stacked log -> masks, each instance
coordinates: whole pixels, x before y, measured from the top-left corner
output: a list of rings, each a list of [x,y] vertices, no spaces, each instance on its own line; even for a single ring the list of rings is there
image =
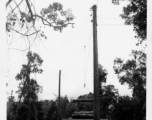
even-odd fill
[[[78,100],[73,100],[73,102],[93,102],[95,100],[91,99],[76,99]]]
[[[93,111],[82,111],[78,112],[74,112],[72,115],[72,119],[93,119]]]

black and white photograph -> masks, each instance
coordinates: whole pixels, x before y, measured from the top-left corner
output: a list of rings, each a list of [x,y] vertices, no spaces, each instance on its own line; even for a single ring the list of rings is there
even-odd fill
[[[152,116],[150,112],[151,108],[152,96],[147,97],[147,86],[151,88],[148,91],[148,95],[151,94],[152,64],[151,65],[152,57],[152,43],[152,18],[152,10],[150,5],[151,1],[143,0],[58,0],[5,0],[4,24],[5,28],[4,46],[4,50],[2,53],[4,63],[0,62],[4,68],[0,74],[4,74],[4,81],[5,85],[3,85],[5,94],[4,98],[5,110],[4,110],[6,120],[150,120]]]

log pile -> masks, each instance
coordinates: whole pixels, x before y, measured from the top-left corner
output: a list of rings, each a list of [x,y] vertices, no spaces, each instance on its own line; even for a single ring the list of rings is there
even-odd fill
[[[93,102],[95,100],[91,99],[76,99],[78,100],[73,100],[73,102]]]
[[[72,119],[93,119],[93,111],[82,111],[78,112],[74,112],[72,115]]]

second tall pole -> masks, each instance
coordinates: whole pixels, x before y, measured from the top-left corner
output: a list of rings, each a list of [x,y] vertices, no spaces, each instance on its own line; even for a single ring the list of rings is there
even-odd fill
[[[96,120],[100,120],[100,105],[99,90],[99,83],[98,68],[98,54],[97,39],[97,6],[95,5],[92,7],[93,11],[93,56],[94,60],[93,58],[94,72],[94,113],[93,117],[94,115],[93,119]]]
[[[61,70],[59,70],[59,89],[58,93],[59,91],[58,96],[58,103],[57,106],[58,104],[57,110],[57,114],[58,112],[57,116],[57,120],[62,120],[61,112],[60,101],[60,93],[61,79]]]

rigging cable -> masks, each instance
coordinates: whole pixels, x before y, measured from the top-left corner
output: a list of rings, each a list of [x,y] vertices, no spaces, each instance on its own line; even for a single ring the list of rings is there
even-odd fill
[[[72,38],[77,34],[80,32],[78,30],[76,34],[75,34],[71,37],[69,38],[71,39],[69,39],[62,44],[55,50],[46,58],[45,57],[45,61],[56,52],[68,42],[72,39],[70,38]],[[86,27],[86,25],[90,22],[88,21],[83,27],[82,29]]]
[[[69,62],[68,63],[63,69],[67,68],[73,61],[75,57],[76,57],[80,54],[83,49],[84,48],[80,49],[80,50],[73,58],[73,59]],[[90,31],[90,36],[86,43],[85,44],[86,47],[89,42],[91,38],[92,34],[91,30],[92,32],[92,28]]]
[[[88,67],[88,63],[90,52],[90,45],[91,39],[90,39],[89,43],[88,53],[87,62],[86,68],[85,77],[86,79]],[[86,87],[88,86],[85,86],[88,91],[91,91]],[[91,35],[90,37],[91,38],[92,34]]]
[[[82,47],[79,52],[73,57],[71,59],[62,69],[65,69],[69,67],[69,65],[74,61],[72,60],[76,60],[73,58],[75,58],[80,54],[83,49]],[[79,36],[80,38],[83,33],[84,31],[82,28],[82,31],[81,31]],[[89,40],[89,38],[85,44],[87,45]],[[85,26],[87,26],[89,24],[87,23]],[[90,34],[91,36],[91,32],[90,30]],[[66,57],[67,56],[63,57],[66,58]],[[83,28],[85,28],[84,26]],[[76,34],[77,34],[77,33],[76,32]],[[75,36],[75,35],[74,34],[74,36]],[[72,65],[73,65],[73,64],[72,63]]]
[[[86,78],[85,77],[86,77],[85,64],[85,49],[88,43],[89,43],[89,47],[90,49],[90,44],[92,33],[90,30],[90,36],[86,43],[85,44],[83,49],[84,49],[84,86],[82,88],[74,98],[75,98],[81,93],[84,88],[86,88],[90,93],[90,91],[86,86]],[[82,50],[79,52],[80,53]],[[88,54],[88,56],[89,56],[89,55]],[[87,59],[87,61],[88,61],[88,60]]]

